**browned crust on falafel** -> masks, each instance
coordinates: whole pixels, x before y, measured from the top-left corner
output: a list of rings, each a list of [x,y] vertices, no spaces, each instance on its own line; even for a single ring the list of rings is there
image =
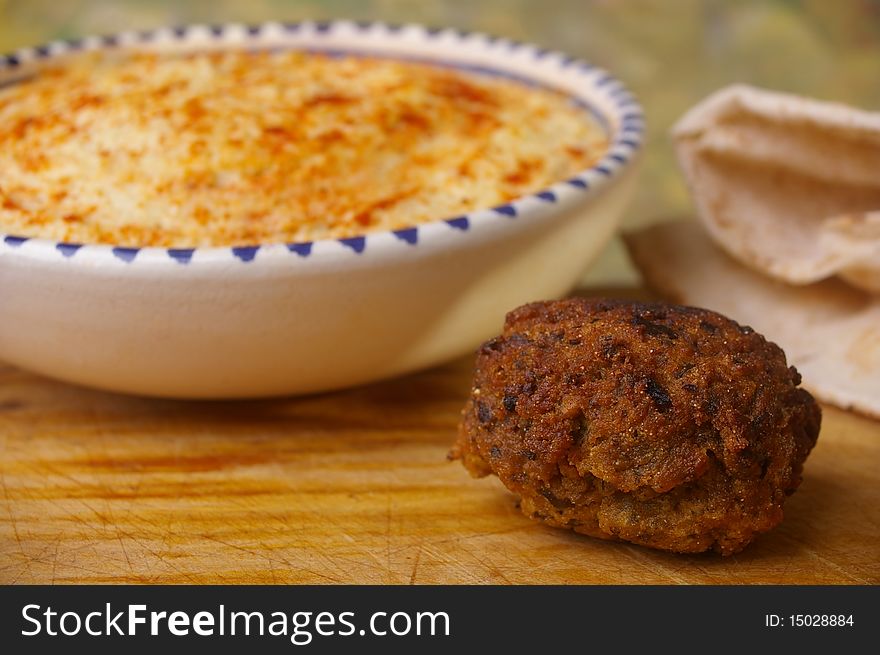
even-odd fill
[[[799,486],[803,463],[816,441],[821,420],[820,409],[808,392],[797,387],[801,379],[780,348],[750,329],[710,311],[672,305],[578,298],[523,306],[508,315],[502,335],[484,344],[478,353],[472,392],[466,406],[453,452],[475,477],[493,473],[520,498],[523,512],[548,524],[603,538],[618,539],[675,552],[699,552],[712,549],[726,555],[742,549],[756,536],[782,521],[784,499]]]

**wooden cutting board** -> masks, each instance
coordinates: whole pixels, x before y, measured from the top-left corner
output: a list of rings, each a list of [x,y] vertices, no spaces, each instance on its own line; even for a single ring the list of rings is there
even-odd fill
[[[606,542],[544,527],[524,518],[496,478],[474,480],[446,457],[469,385],[471,359],[412,376],[343,392],[296,399],[237,402],[176,402],[125,397],[73,387],[0,365],[0,583],[880,583],[880,423],[827,407],[819,443],[807,462],[804,485],[787,503],[785,523],[736,556],[676,556],[625,544]]]

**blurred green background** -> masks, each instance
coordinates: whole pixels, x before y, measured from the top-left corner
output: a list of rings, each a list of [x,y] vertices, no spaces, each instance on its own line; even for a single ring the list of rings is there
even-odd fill
[[[854,104],[869,109],[880,109],[880,0],[190,0],[0,0],[0,50],[5,51],[54,39],[191,22],[290,20],[326,18],[379,19],[394,22],[414,22],[484,31],[536,43],[581,56],[612,71],[635,91],[649,116],[648,143],[639,191],[625,218],[624,227],[631,229],[659,219],[690,213],[689,199],[677,170],[667,135],[669,127],[685,110],[710,92],[729,83],[741,82]],[[587,278],[592,283],[610,284],[629,283],[636,279],[617,242]]]

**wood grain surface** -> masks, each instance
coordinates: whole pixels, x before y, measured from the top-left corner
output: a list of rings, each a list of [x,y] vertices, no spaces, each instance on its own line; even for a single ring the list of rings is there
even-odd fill
[[[786,504],[784,523],[735,557],[679,556],[624,544],[601,541],[541,526],[524,518],[497,479],[474,480],[446,457],[469,384],[471,358],[417,375],[344,392],[294,399],[222,403],[162,401],[119,396],[68,386],[0,364],[0,583],[879,583],[880,572],[880,423],[827,407],[819,443],[807,462],[804,485]]]

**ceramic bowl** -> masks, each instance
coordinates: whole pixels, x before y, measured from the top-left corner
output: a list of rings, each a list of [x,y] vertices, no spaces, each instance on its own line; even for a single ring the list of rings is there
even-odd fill
[[[293,48],[407,58],[519,79],[561,89],[594,114],[609,136],[610,148],[595,166],[541,191],[506,204],[390,232],[377,232],[351,238],[300,243],[187,249],[127,248],[0,235],[0,359],[25,369],[75,383],[119,392],[179,398],[229,398],[311,393],[355,385],[435,365],[468,352],[500,329],[505,312],[525,302],[562,296],[570,290],[611,237],[634,182],[634,166],[643,128],[642,112],[630,93],[605,71],[559,53],[481,34],[374,23],[307,22],[292,24],[194,26],[54,43],[0,57],[0,84],[14,83],[46,63],[80,51],[114,49],[197,51],[222,48]]]

